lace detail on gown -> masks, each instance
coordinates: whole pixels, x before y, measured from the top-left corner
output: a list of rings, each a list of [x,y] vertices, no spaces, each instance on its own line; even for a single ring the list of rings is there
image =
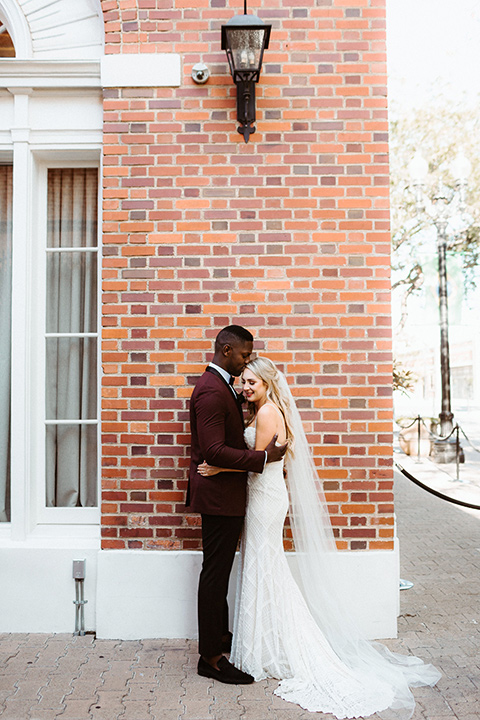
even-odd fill
[[[231,661],[235,666],[252,675],[257,681],[269,676],[281,680],[275,694],[310,711],[334,714],[338,719],[366,716],[385,709],[392,704],[394,693],[390,685],[371,673],[349,669],[334,652],[313,618],[289,568],[283,548],[283,526],[289,503],[281,462],[267,464],[263,474],[248,473],[248,501],[240,555]],[[255,427],[248,426],[245,431],[246,444],[252,449],[255,444]]]

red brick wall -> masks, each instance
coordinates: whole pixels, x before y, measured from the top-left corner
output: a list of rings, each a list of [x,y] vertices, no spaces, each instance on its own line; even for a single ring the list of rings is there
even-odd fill
[[[257,349],[277,362],[291,378],[328,498],[340,548],[389,550],[393,545],[392,436],[388,154],[385,51],[385,0],[263,0],[248,7],[274,26],[257,93],[257,131],[247,146],[235,128],[235,91],[220,44],[220,25],[243,10],[243,3],[216,0],[103,0],[108,53],[177,52],[183,57],[183,82],[180,88],[116,89],[105,91],[103,322],[103,548],[200,548],[198,517],[183,514],[189,441],[188,401],[194,382],[209,359],[215,334],[232,321],[253,330]],[[208,85],[196,86],[190,78],[191,66],[201,60],[212,70]]]

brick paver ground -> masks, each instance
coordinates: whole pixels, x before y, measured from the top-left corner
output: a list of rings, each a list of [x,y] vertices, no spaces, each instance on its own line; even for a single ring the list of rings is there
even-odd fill
[[[226,686],[197,676],[195,671],[197,658],[195,642],[179,640],[105,641],[89,636],[34,634],[2,634],[0,638],[0,720],[7,720],[229,720],[306,720],[310,718],[330,720],[331,716],[309,713],[274,696],[275,681],[269,680],[249,686]],[[444,674],[437,687],[414,690],[417,703],[414,720],[477,720],[480,716],[480,606],[480,513],[464,511],[419,489],[400,476],[397,480],[397,517],[401,549],[402,577],[414,581],[414,587],[401,593],[401,615],[399,619],[399,639],[387,642],[391,649],[414,653],[427,660],[432,660]]]

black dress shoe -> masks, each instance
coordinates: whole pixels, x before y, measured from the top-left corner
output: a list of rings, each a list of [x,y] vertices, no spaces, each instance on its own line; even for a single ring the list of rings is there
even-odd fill
[[[204,677],[211,678],[227,684],[250,684],[254,682],[254,678],[250,675],[236,668],[228,661],[226,657],[222,656],[217,664],[219,669],[218,670],[205,661],[202,657],[200,657],[197,668],[198,674]]]
[[[233,637],[231,632],[229,632],[228,631],[226,639],[222,639],[222,652],[229,653],[231,652],[232,642],[232,637]]]

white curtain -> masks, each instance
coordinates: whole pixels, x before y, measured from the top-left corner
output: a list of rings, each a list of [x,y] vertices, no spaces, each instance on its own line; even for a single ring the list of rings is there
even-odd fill
[[[47,248],[55,250],[47,252],[46,377],[46,507],[84,507],[97,505],[97,425],[77,423],[51,424],[49,420],[78,420],[95,419],[97,411],[97,338],[83,335],[97,332],[97,252],[84,249],[97,246],[97,195],[98,171],[94,168],[62,168],[49,170],[48,183]],[[49,337],[48,333],[55,333],[55,337]]]
[[[12,227],[12,166],[0,166],[0,522],[10,521],[10,461],[11,391],[11,289]]]

